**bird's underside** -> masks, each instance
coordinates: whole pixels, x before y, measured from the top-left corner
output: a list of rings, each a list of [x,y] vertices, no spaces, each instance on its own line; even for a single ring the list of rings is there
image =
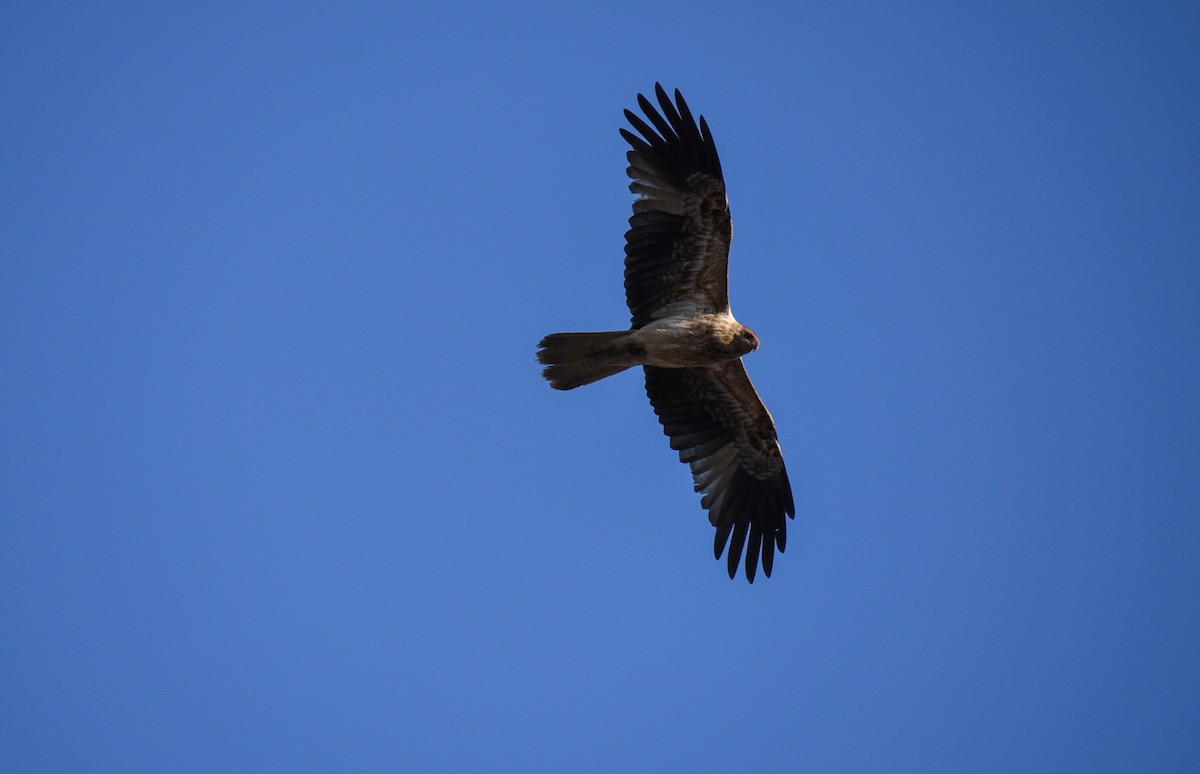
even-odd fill
[[[670,368],[705,367],[715,366],[752,351],[758,344],[755,334],[725,313],[683,317],[670,317],[657,320],[643,327],[623,331],[551,334],[540,342],[539,360],[546,365],[544,376],[555,389],[565,390],[588,384],[636,365]]]
[[[745,550],[745,575],[753,583],[760,559],[765,575],[771,576],[775,551],[786,548],[786,518],[795,516],[792,494],[772,418],[750,382],[740,358],[758,347],[758,337],[730,315],[727,290],[727,259],[732,229],[718,155],[703,116],[696,122],[678,90],[673,103],[661,86],[655,85],[660,111],[641,94],[637,100],[649,123],[627,110],[626,116],[638,134],[620,130],[632,149],[628,152],[630,188],[637,196],[626,239],[625,297],[633,318],[630,329],[621,331],[549,334],[539,344],[538,360],[545,365],[543,375],[555,389],[570,390],[638,365],[644,368],[647,394],[672,446],[692,472],[695,487],[715,529],[714,553],[718,559],[727,548],[727,569],[732,579]]]

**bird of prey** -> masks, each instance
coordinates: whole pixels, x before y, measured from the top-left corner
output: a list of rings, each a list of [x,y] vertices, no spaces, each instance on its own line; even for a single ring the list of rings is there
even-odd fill
[[[728,577],[734,578],[745,547],[745,576],[752,584],[760,558],[765,575],[771,576],[775,551],[786,547],[786,517],[794,517],[793,497],[772,417],[751,384],[741,358],[760,346],[756,334],[733,318],[728,298],[727,269],[732,227],[721,166],[711,133],[702,115],[697,123],[678,89],[672,101],[661,85],[655,84],[659,110],[642,93],[636,99],[647,120],[626,109],[625,116],[637,133],[619,130],[632,149],[627,152],[629,188],[637,196],[626,234],[624,282],[632,327],[623,331],[550,334],[540,341],[538,355],[545,377],[554,389],[570,390],[639,365],[644,368],[646,393],[672,447],[690,467],[696,489],[715,529],[714,555],[719,560],[727,545]]]

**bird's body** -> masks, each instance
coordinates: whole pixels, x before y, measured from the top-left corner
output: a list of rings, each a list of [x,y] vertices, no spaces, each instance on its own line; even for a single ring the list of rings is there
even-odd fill
[[[794,504],[773,421],[750,382],[740,358],[758,348],[757,336],[731,316],[727,288],[727,265],[732,228],[719,159],[703,116],[696,122],[678,90],[673,104],[660,85],[655,88],[662,114],[641,94],[637,101],[653,127],[628,110],[626,116],[640,135],[621,129],[632,149],[628,152],[630,189],[638,195],[626,237],[625,297],[632,316],[631,328],[621,331],[552,334],[541,340],[538,358],[546,367],[542,373],[554,388],[567,391],[639,365],[644,367],[648,397],[681,460],[688,464],[716,532],[713,552],[719,558],[728,543],[728,572],[732,579],[745,546],[745,573],[752,583],[760,555],[765,575],[771,575],[775,550],[783,551],[786,544],[786,519],[794,515]]]
[[[755,334],[726,313],[693,316],[674,316],[657,320],[643,327],[624,331],[551,334],[542,340],[540,358],[547,364],[545,375],[555,389],[572,389],[636,365],[670,368],[707,367],[740,357],[756,348],[758,343]]]
[[[758,342],[754,333],[739,323],[728,313],[699,315],[693,317],[669,317],[657,320],[632,332],[645,348],[646,358],[641,364],[669,368],[704,367],[716,365],[745,355],[757,348]]]

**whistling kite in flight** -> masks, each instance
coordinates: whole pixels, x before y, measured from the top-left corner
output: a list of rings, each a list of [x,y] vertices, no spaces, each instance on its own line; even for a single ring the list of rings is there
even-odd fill
[[[567,390],[599,380],[639,364],[644,368],[647,395],[673,447],[689,468],[715,531],[714,554],[719,559],[728,542],[727,569],[733,579],[745,547],[745,575],[753,583],[760,555],[765,575],[771,575],[775,550],[785,551],[786,517],[794,517],[793,498],[773,420],[750,381],[741,359],[760,345],[755,334],[732,317],[728,296],[727,267],[732,228],[722,171],[712,136],[702,116],[698,125],[678,89],[673,103],[663,88],[655,84],[661,114],[645,96],[638,94],[638,103],[650,124],[627,109],[624,114],[638,134],[620,129],[631,150],[627,153],[630,190],[637,195],[626,238],[625,289],[632,320],[629,331],[551,334],[541,340],[537,359],[546,366],[542,373],[554,389]]]

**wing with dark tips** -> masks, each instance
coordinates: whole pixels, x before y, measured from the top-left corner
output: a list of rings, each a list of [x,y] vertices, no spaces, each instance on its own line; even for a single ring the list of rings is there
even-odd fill
[[[637,133],[622,128],[620,132],[632,148],[627,153],[630,190],[637,195],[626,235],[625,289],[634,329],[667,315],[717,313],[728,310],[727,267],[732,227],[720,163],[713,139],[703,117],[696,121],[678,89],[674,94],[674,104],[662,86],[656,84],[657,109],[645,96],[638,94],[638,103],[646,119],[626,109],[625,115]]]
[[[718,559],[727,548],[728,575],[733,578],[744,551],[746,579],[753,582],[760,557],[764,573],[770,577],[775,551],[783,552],[786,546],[786,517],[795,517],[793,497],[773,421],[750,381],[740,358],[712,368],[669,368],[645,367],[646,391],[673,448],[691,469],[696,491],[702,493],[702,504],[716,530],[713,552]]]

